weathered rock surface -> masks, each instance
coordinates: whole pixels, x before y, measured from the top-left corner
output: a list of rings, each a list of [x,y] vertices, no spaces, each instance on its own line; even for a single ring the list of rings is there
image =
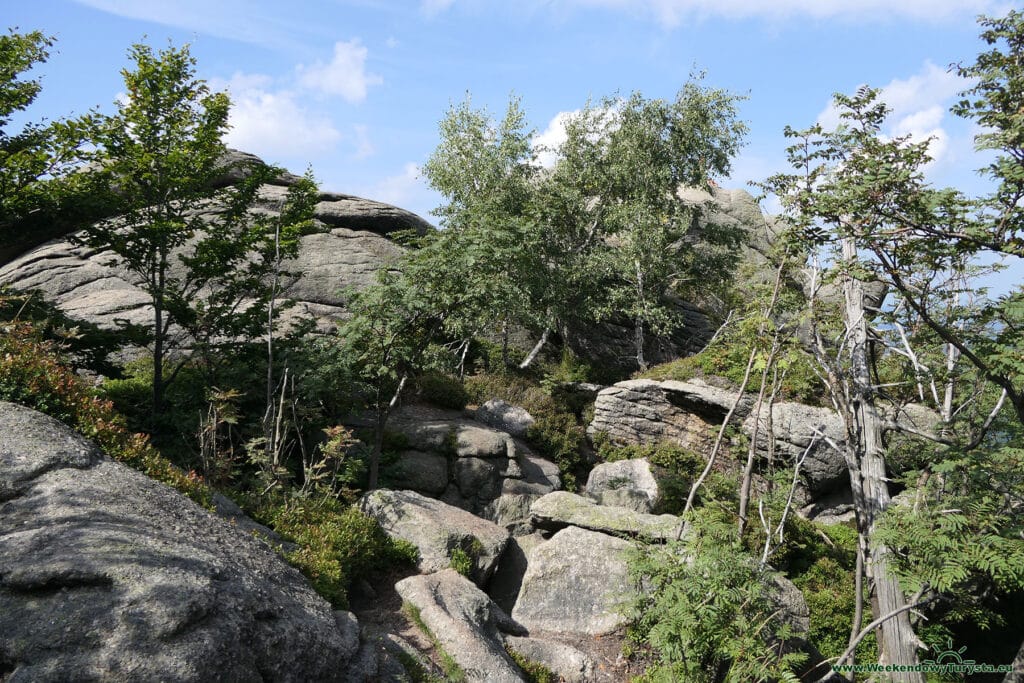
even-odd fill
[[[598,393],[594,408],[594,417],[588,428],[588,435],[605,432],[613,442],[620,445],[654,443],[664,440],[670,440],[685,447],[699,449],[709,444],[735,400],[735,393],[708,384],[697,379],[686,382],[639,379],[620,382]],[[751,408],[750,397],[744,397],[737,409],[738,416],[743,417]]]
[[[662,494],[650,462],[646,459],[640,458],[599,464],[593,468],[588,478],[585,490],[588,495],[594,497],[600,503],[606,505],[618,504],[642,512],[651,512],[661,501]]]
[[[496,500],[505,494],[538,497],[562,487],[557,465],[535,455],[525,443],[506,432],[465,417],[461,413],[420,406],[409,406],[398,411],[390,424],[391,429],[403,435],[411,449],[403,452],[394,468],[386,474],[390,486],[406,488],[439,498],[449,504],[495,520]]]
[[[448,569],[430,575],[409,577],[398,582],[395,587],[400,596],[419,610],[420,617],[444,650],[451,656],[465,673],[467,681],[486,683],[523,682],[526,678],[503,648],[499,631],[523,632],[490,598],[472,583],[453,570]]]
[[[506,636],[505,641],[506,645],[529,660],[543,665],[566,683],[585,683],[594,679],[595,663],[588,655],[569,645],[549,640],[528,637]]]
[[[295,570],[287,565],[262,542],[192,503],[167,487],[106,458],[93,445],[56,420],[22,407],[0,402],[0,660],[5,681],[173,680],[178,681],[242,680],[342,681],[355,646],[349,615],[336,615]]]
[[[524,438],[530,426],[534,424],[535,420],[526,409],[511,404],[501,399],[492,399],[477,408],[475,417],[478,421],[506,432],[515,437]]]
[[[314,213],[324,231],[302,237],[298,258],[285,264],[285,270],[302,275],[289,284],[286,295],[298,303],[287,315],[309,314],[327,331],[344,313],[345,300],[342,289],[368,285],[379,269],[396,260],[403,250],[385,236],[395,231],[412,229],[421,233],[434,229],[425,220],[407,211],[385,204],[344,194],[322,193]],[[119,320],[140,324],[150,324],[152,314],[148,296],[141,290],[139,279],[124,268],[114,254],[75,245],[70,239],[58,238],[28,251],[0,268],[0,282],[21,290],[38,290],[68,316],[106,328],[114,328]],[[287,174],[275,183],[262,186],[254,212],[273,215],[280,211],[293,176]],[[262,163],[251,155],[236,152],[239,172],[225,175],[222,185],[237,181],[247,164]],[[213,205],[198,212],[214,219]],[[172,258],[172,271],[178,266],[177,259]]]
[[[438,453],[427,453],[415,450],[408,450],[401,453],[397,462],[387,473],[388,481],[390,485],[396,488],[413,490],[422,493],[435,496],[442,494],[449,485],[449,469],[448,458]]]
[[[362,511],[374,518],[391,537],[403,539],[416,545],[421,555],[419,569],[423,572],[436,572],[451,566],[451,552],[459,548],[473,559],[472,579],[479,585],[484,585],[491,575],[508,541],[508,531],[464,510],[421,495],[413,491],[396,491],[380,489],[364,494],[359,504]]]
[[[610,633],[626,625],[628,621],[621,609],[633,599],[636,591],[630,581],[625,556],[633,544],[625,540],[604,534],[574,527],[569,527],[557,533],[549,540],[530,549],[527,554],[528,566],[511,617],[529,630],[548,631],[586,635],[601,635]]]
[[[680,518],[672,515],[655,515],[638,512],[621,507],[598,505],[588,498],[564,491],[555,491],[540,498],[531,505],[530,512],[537,526],[550,529],[573,526],[602,532],[644,537],[655,540],[666,540],[675,537],[681,522]]]
[[[835,410],[789,402],[780,402],[773,405],[771,431],[777,457],[781,456],[787,463],[793,463],[806,452],[801,468],[802,476],[813,496],[838,488],[848,481],[848,471],[843,455],[828,443],[844,444],[846,439],[845,428]],[[756,444],[763,457],[768,453],[767,413],[763,412],[756,423],[753,415],[746,417],[741,428],[748,436],[752,436],[756,424],[758,433]]]

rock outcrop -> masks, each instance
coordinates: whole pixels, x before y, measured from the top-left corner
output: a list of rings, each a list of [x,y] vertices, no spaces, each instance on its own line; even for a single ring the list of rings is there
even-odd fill
[[[390,429],[402,435],[408,446],[385,475],[389,486],[417,491],[503,524],[516,521],[514,509],[507,506],[510,500],[527,507],[535,498],[562,487],[557,465],[538,456],[521,440],[500,429],[467,418],[456,412],[422,407],[410,407],[399,410],[389,425]],[[496,501],[509,496],[503,504]]]
[[[362,287],[370,283],[379,269],[394,261],[403,250],[386,236],[398,230],[411,230],[423,233],[434,228],[416,214],[386,204],[344,194],[321,193],[314,213],[322,231],[302,237],[298,258],[285,264],[285,270],[300,274],[286,291],[286,296],[298,302],[289,316],[308,315],[316,319],[320,328],[326,331],[344,314],[345,301],[343,290],[349,287]],[[81,246],[66,238],[58,238],[30,250],[0,267],[0,283],[21,290],[37,290],[70,318],[112,329],[121,321],[139,324],[151,324],[150,298],[141,289],[139,280],[122,266],[115,255]],[[274,215],[280,211],[293,176],[287,174],[274,183],[262,186],[253,210],[257,213]],[[235,170],[223,177],[223,184],[236,183],[248,164],[263,163],[251,155],[234,152]],[[213,220],[215,215],[211,206],[204,211]],[[178,260],[172,259],[172,271]]]
[[[525,437],[528,429],[535,421],[532,415],[522,407],[513,405],[501,399],[492,399],[487,401],[476,410],[475,418],[480,422],[504,431],[513,436],[521,438]]]
[[[527,552],[528,567],[523,578],[520,592],[512,612],[512,618],[530,630],[586,635],[605,635],[624,627],[628,622],[624,608],[636,594],[629,578],[626,556],[632,545],[629,541],[604,534],[569,526],[557,533],[548,541],[535,546]]]
[[[345,679],[348,663],[359,646],[351,614],[334,612],[299,575],[261,541],[198,506],[167,487],[106,458],[99,450],[57,420],[20,406],[0,402],[0,679],[15,681],[122,680],[210,681],[219,680],[338,681]]]
[[[362,511],[375,519],[389,536],[413,543],[420,551],[419,570],[428,573],[440,571],[451,566],[453,551],[460,550],[472,560],[472,578],[479,585],[486,585],[508,541],[507,531],[464,510],[421,495],[413,491],[397,491],[378,489],[364,495],[359,504]]]
[[[638,379],[620,382],[599,392],[594,407],[594,417],[588,428],[588,434],[605,433],[613,443],[620,445],[652,443],[667,440],[695,450],[708,446],[735,400],[735,393],[715,387],[697,379],[685,382]],[[737,412],[740,417],[749,412],[752,401],[746,396],[741,402]]]

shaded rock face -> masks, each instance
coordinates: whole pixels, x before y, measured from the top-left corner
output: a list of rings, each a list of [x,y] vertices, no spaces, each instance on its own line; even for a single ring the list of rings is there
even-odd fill
[[[287,315],[310,314],[326,332],[344,313],[344,288],[360,288],[370,283],[378,270],[397,259],[403,249],[386,237],[397,230],[412,230],[422,233],[433,229],[429,223],[412,213],[386,204],[344,194],[322,193],[314,215],[324,232],[303,236],[298,257],[284,266],[287,271],[301,273],[284,294],[299,304]],[[115,255],[76,245],[68,239],[59,238],[35,248],[0,267],[0,282],[19,290],[37,290],[70,317],[111,329],[119,319],[138,324],[149,324],[152,319],[149,297],[141,290],[139,280],[122,266]],[[253,211],[260,214],[278,214],[294,176],[287,174],[273,184],[263,185]],[[247,165],[263,163],[251,155],[236,152],[239,162],[235,170],[224,177],[223,184],[236,183]],[[213,221],[215,205],[203,210]]]
[[[775,452],[791,463],[802,457],[801,472],[803,480],[812,495],[819,495],[839,488],[849,483],[848,469],[843,454],[828,444],[829,440],[838,445],[846,441],[845,426],[834,410],[789,402],[780,402],[773,405],[771,431]],[[744,421],[741,428],[748,436],[753,436],[756,424],[757,430],[756,446],[762,457],[767,457],[769,444],[767,415],[762,413],[755,424],[755,415],[748,416]]]
[[[378,489],[364,495],[359,504],[361,510],[376,520],[389,536],[413,543],[420,551],[419,569],[423,572],[437,572],[450,566],[452,552],[459,548],[473,560],[472,578],[479,585],[484,585],[491,576],[508,541],[508,532],[494,524],[461,509],[410,491],[397,491]]]
[[[620,609],[635,597],[635,590],[630,582],[626,559],[631,543],[625,540],[604,534],[569,526],[527,552],[528,567],[523,578],[520,592],[512,612],[512,618],[531,631],[547,631],[583,635],[601,635],[610,633],[626,625],[628,621]]]
[[[19,406],[0,402],[0,658],[7,681],[123,680],[228,681],[341,681],[358,644],[351,629],[309,585],[262,542],[199,507],[172,490],[104,457],[95,447],[52,418]]]
[[[499,630],[522,633],[521,629],[484,593],[472,583],[450,568],[427,576],[413,576],[399,581],[394,587],[403,599],[418,609],[421,619],[443,648],[456,662],[466,675],[466,681],[485,683],[509,683],[526,681],[525,676],[504,649]]]
[[[557,465],[535,455],[523,441],[513,438],[508,432],[465,418],[454,412],[419,407],[400,411],[389,425],[391,429],[403,435],[410,446],[384,476],[392,488],[405,488],[439,498],[447,503],[464,509],[502,524],[511,523],[520,518],[497,512],[503,510],[514,512],[506,503],[496,502],[504,496],[530,496],[531,500],[562,487]]]
[[[603,431],[616,445],[647,444],[669,440],[688,448],[703,450],[711,444],[719,426],[736,398],[734,393],[707,384],[699,380],[685,382],[638,379],[620,382],[599,392],[594,407],[594,417],[587,430],[590,436]],[[744,398],[737,412],[742,415],[749,411],[751,403],[750,398]]]

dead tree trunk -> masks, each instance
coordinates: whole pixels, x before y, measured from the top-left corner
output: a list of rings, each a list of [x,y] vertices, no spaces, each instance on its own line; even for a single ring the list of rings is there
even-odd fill
[[[851,447],[853,451],[848,459],[859,527],[864,538],[870,543],[875,529],[890,501],[887,484],[883,435],[883,420],[878,411],[870,370],[868,327],[865,313],[863,284],[848,273],[843,279],[844,319],[850,352],[850,388],[845,409]],[[918,641],[911,624],[908,611],[902,611],[880,624],[880,648],[886,664],[916,665]],[[890,551],[884,546],[872,544],[866,557],[877,599],[877,616],[896,612],[906,605],[906,599],[889,565]],[[921,672],[891,672],[892,680],[909,683],[924,683]],[[848,238],[843,240],[843,257],[847,264],[855,263],[857,256],[855,242]]]

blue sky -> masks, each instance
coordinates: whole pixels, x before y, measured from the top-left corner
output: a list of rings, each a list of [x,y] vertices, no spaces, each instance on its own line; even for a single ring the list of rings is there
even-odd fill
[[[581,108],[589,98],[640,90],[645,96],[671,98],[694,69],[707,72],[705,84],[745,95],[740,114],[750,127],[748,142],[724,186],[739,187],[784,168],[784,125],[800,128],[834,118],[828,107],[833,91],[850,92],[863,83],[883,88],[896,113],[889,133],[936,137],[932,177],[937,183],[978,186],[969,127],[946,112],[963,83],[947,70],[954,61],[970,62],[981,47],[975,17],[980,13],[1001,14],[1008,5],[984,0],[515,0],[504,2],[485,0],[331,0],[286,2],[259,0],[40,0],[31,3],[6,1],[7,26],[42,30],[58,39],[50,61],[38,69],[44,90],[29,116],[56,118],[98,107],[106,112],[122,89],[120,74],[129,44],[144,40],[157,47],[190,43],[202,77],[230,93],[235,104],[228,143],[300,173],[309,165],[324,188],[393,203],[426,216],[439,200],[418,177],[418,170],[437,143],[437,124],[450,104],[472,94],[473,102],[500,116],[511,92],[521,97],[532,125],[545,140],[558,140],[558,114]]]

